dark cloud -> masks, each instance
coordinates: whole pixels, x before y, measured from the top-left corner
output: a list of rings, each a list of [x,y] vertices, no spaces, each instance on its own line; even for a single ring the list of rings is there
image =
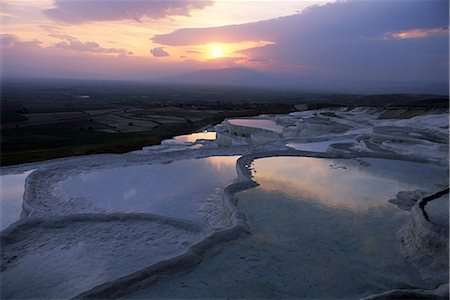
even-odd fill
[[[230,43],[248,41],[267,41],[272,43],[265,46],[239,51],[250,59],[262,61],[269,60],[274,70],[287,69],[294,70],[300,74],[342,79],[393,80],[448,80],[448,28],[449,24],[448,13],[449,1],[399,1],[354,1],[338,2],[308,8],[299,14],[265,21],[236,25],[208,28],[180,29],[168,34],[154,36],[152,40],[162,45],[183,46],[220,42]]]
[[[155,57],[166,57],[170,56],[168,52],[163,48],[165,47],[158,47],[150,50],[150,53]]]
[[[168,34],[157,35],[152,38],[152,41],[163,45],[172,46],[199,45],[213,42],[226,43],[261,40],[271,40],[276,37],[276,33],[270,28],[274,26],[282,25],[279,20],[271,20],[262,22],[250,23],[239,25],[234,25],[210,28],[192,28],[180,29]],[[280,33],[282,33],[281,26],[279,26]]]
[[[0,43],[2,47],[13,47],[17,41],[18,40],[16,36],[14,35],[7,34],[4,34],[0,35]]]
[[[101,0],[77,1],[55,0],[53,8],[45,10],[44,13],[53,20],[65,23],[78,24],[87,22],[120,20],[129,19],[133,19],[139,22],[144,17],[155,19],[165,18],[169,16],[188,16],[191,10],[202,9],[207,6],[212,5],[212,1],[207,0],[203,1],[199,0],[136,0],[129,1],[125,0]]]
[[[270,62],[270,59],[258,58],[250,58],[252,59],[247,59],[246,62],[251,63],[265,63]]]
[[[65,49],[76,51],[90,52],[97,53],[109,53],[118,54],[124,56],[128,54],[128,50],[121,48],[106,48],[102,47],[96,42],[90,41],[82,42],[72,37],[67,36],[65,41],[59,42],[52,45],[56,48]]]
[[[431,1],[404,1],[400,0],[392,1],[356,1],[330,3],[322,6],[312,6],[306,9],[300,14],[263,21],[243,24],[208,28],[190,28],[180,29],[168,34],[154,36],[151,41],[168,46],[181,46],[203,44],[213,42],[230,43],[248,41],[263,41],[298,40],[302,38],[326,39],[361,38],[372,38],[381,37],[387,33],[396,32],[420,28],[426,29],[448,27],[448,1],[435,0]]]

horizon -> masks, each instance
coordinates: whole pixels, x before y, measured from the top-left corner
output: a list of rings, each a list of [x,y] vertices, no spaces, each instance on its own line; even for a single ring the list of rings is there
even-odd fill
[[[184,88],[238,89],[245,90],[287,91],[289,92],[311,94],[320,94],[367,95],[391,95],[395,94],[402,95],[412,94],[423,95],[449,96],[450,92],[448,82],[443,81],[439,82],[430,81],[426,82],[402,81],[393,82],[381,81],[327,82],[327,86],[305,84],[293,85],[288,83],[284,84],[267,82],[264,85],[252,83],[243,83],[236,80],[229,82],[218,81],[213,78],[210,82],[200,81],[194,77],[204,71],[220,72],[227,69],[212,69],[194,72],[178,74],[172,77],[156,79],[121,79],[70,77],[66,78],[50,77],[4,77],[0,75],[3,88],[15,83],[26,84],[51,83],[57,85],[79,83],[87,86],[92,85],[104,84],[145,85],[149,87],[158,87],[171,88],[169,87]],[[325,82],[321,80],[321,85]]]

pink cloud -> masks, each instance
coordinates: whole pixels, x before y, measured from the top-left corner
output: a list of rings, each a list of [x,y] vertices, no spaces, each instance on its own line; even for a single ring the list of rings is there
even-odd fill
[[[167,0],[137,1],[115,0],[103,0],[75,1],[55,0],[53,8],[45,10],[43,13],[53,20],[64,23],[78,24],[88,22],[122,20],[128,19],[135,20],[139,22],[142,18],[146,17],[154,19],[159,19],[171,16],[189,16],[190,11],[198,9],[202,9],[214,3],[209,0]]]
[[[124,56],[122,48],[107,48],[93,41],[80,41],[68,35],[52,36],[63,40],[51,47],[45,47],[37,41],[18,41],[14,36],[4,36],[2,40],[3,48],[3,63],[12,66],[7,70],[14,71],[20,66],[46,68],[50,66],[64,69],[67,74],[80,70],[100,73],[104,76],[119,76],[132,79],[158,77],[202,69],[225,68],[243,66],[275,73],[288,73],[296,79],[323,78],[336,80],[419,81],[448,81],[448,1],[345,1],[309,8],[296,15],[258,22],[210,28],[188,28],[153,37],[153,41],[165,46],[185,46],[217,42],[270,41],[271,44],[239,51],[237,57],[200,61],[196,61],[187,57],[181,61],[176,59],[159,59],[149,56]],[[76,22],[86,22],[94,20],[106,20],[106,16],[96,18],[88,13]],[[92,2],[76,1],[67,1],[85,7]],[[385,33],[396,33],[397,38],[383,39]],[[114,18],[122,18],[125,14],[117,12]],[[118,53],[118,57],[107,53]],[[41,70],[40,74],[51,74]]]
[[[158,47],[150,50],[150,53],[155,57],[167,57],[171,55],[163,48],[165,47]]]
[[[56,33],[52,33],[47,35],[50,37],[51,37],[63,40],[72,41],[70,40],[75,40],[76,38],[72,36],[65,34]]]
[[[152,37],[153,42],[170,46],[186,46],[216,42],[235,43],[246,41],[268,41],[272,44],[238,51],[249,59],[244,64],[253,68],[262,68],[266,66],[267,70],[291,72],[295,74],[325,76],[342,80],[446,80],[448,76],[448,66],[444,65],[448,60],[448,15],[448,1],[350,1],[330,3],[326,5],[310,7],[298,14],[264,21],[235,25],[207,28],[187,28]],[[398,33],[396,39],[379,39],[387,32]],[[414,40],[413,37],[429,37]]]
[[[285,18],[280,18],[280,19],[237,25],[232,25],[208,28],[190,28],[180,29],[168,34],[156,35],[150,39],[155,43],[170,46],[197,45],[214,42],[223,43],[233,43],[249,41],[271,41],[277,38],[277,36],[284,35],[286,31],[283,30],[286,29]],[[276,28],[276,31],[272,28]]]
[[[8,34],[0,34],[0,44],[2,48],[13,48],[17,46],[22,46],[20,45],[34,47],[38,46],[41,42],[37,40],[27,41],[21,41],[16,35]]]
[[[82,51],[96,53],[110,53],[122,55],[128,55],[129,51],[123,48],[106,48],[102,47],[96,42],[90,41],[82,42],[76,39],[72,38],[67,41],[63,41],[53,44],[53,47],[63,49],[77,51]]]
[[[447,35],[448,37],[449,32],[449,28],[435,28],[427,29],[415,28],[417,29],[413,29],[391,33],[386,34],[384,38],[387,39],[404,39],[421,38],[425,38],[437,36],[441,36]]]
[[[13,77],[38,77],[61,78],[96,78],[113,79],[144,80],[159,77],[174,75],[179,73],[211,68],[221,68],[234,66],[232,59],[220,59],[209,62],[204,61],[186,60],[182,62],[178,61],[163,60],[151,57],[138,56],[131,53],[127,55],[107,55],[104,50],[99,50],[95,42],[81,44],[75,46],[84,49],[77,51],[67,42],[61,47],[50,46],[45,48],[40,41],[25,41],[13,35],[3,34],[0,38],[2,69],[2,76]],[[68,44],[71,51],[65,48]]]

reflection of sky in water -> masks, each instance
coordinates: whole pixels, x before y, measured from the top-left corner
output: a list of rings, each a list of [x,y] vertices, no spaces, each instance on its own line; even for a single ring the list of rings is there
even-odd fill
[[[277,124],[273,121],[272,120],[260,119],[231,119],[227,120],[230,124],[239,126],[264,129],[272,131],[279,133],[281,133],[283,129],[283,127]]]
[[[214,132],[208,132],[204,132],[194,133],[186,135],[182,135],[174,137],[173,139],[165,140],[161,143],[164,144],[180,144],[193,143],[197,140],[200,139],[211,140],[215,140],[216,138],[216,133]]]
[[[433,223],[437,225],[443,226],[448,228],[449,224],[449,193],[440,197],[429,202],[425,206],[425,210],[428,216],[429,220]]]
[[[377,159],[364,159],[364,161],[369,162],[372,166],[363,166],[356,160],[308,158],[302,157],[273,157],[254,160],[253,166],[254,177],[264,190],[277,191],[304,200],[312,200],[317,201],[326,206],[346,208],[357,210],[364,210],[369,208],[388,205],[387,200],[393,197],[398,191],[405,190],[433,188],[433,183],[439,183],[446,180],[446,173],[444,169],[423,164],[400,161]]]
[[[272,270],[290,275],[283,277],[283,281],[277,282],[276,276],[265,276],[264,281],[273,282],[279,286],[287,286],[295,292],[283,298],[297,298],[301,295],[308,295],[308,298],[333,299],[339,298],[343,299],[360,298],[368,295],[395,288],[399,282],[415,286],[425,286],[418,273],[402,255],[396,233],[410,219],[407,213],[388,203],[383,205],[378,201],[379,206],[364,206],[364,200],[359,201],[351,198],[347,201],[322,202],[329,199],[308,199],[304,201],[298,201],[303,198],[302,191],[290,190],[286,193],[279,190],[269,190],[264,182],[261,186],[238,194],[239,199],[238,206],[246,215],[252,230],[244,249],[235,249],[235,256],[243,255],[247,257],[252,250],[257,253],[258,262],[261,266],[258,272],[249,271],[245,273],[247,277],[260,280],[261,270]],[[318,190],[328,189],[326,185],[315,185]],[[243,263],[236,262],[233,266],[239,267]],[[325,178],[335,172],[331,171]],[[299,278],[307,278],[306,282]],[[233,264],[227,260],[228,265]]]
[[[242,248],[229,250],[234,252],[227,264],[233,266],[232,271],[237,273],[242,263],[230,261],[235,256],[249,256],[254,251],[260,265],[259,272],[249,271],[245,273],[248,280],[263,281],[280,286],[287,286],[294,292],[282,298],[296,298],[300,295],[306,295],[310,298],[358,298],[398,287],[398,283],[429,288],[409,262],[403,257],[396,233],[409,219],[409,214],[386,201],[399,191],[421,188],[435,188],[433,184],[447,179],[446,169],[423,164],[383,159],[328,159],[297,157],[274,157],[254,160],[253,177],[261,186],[239,193],[239,207],[246,215],[252,230],[252,234]],[[261,270],[272,270],[290,275],[277,282],[277,277],[268,275],[261,279]],[[298,278],[307,278],[306,282]]]
[[[22,209],[22,205],[24,189],[24,185],[26,177],[32,172],[32,170],[20,174],[8,175],[0,175],[0,212],[1,222],[0,220],[1,230],[3,230],[11,224],[19,220]]]
[[[218,297],[224,298],[335,299],[359,299],[367,296],[402,287],[433,288],[423,280],[418,272],[402,254],[397,232],[409,219],[409,214],[385,201],[398,188],[417,186],[406,176],[402,177],[402,172],[411,172],[420,177],[417,172],[436,178],[430,173],[434,168],[416,164],[408,165],[407,169],[400,170],[407,165],[396,161],[370,160],[374,167],[364,167],[355,160],[338,160],[291,157],[258,158],[254,163],[255,179],[262,185],[237,193],[238,207],[245,215],[252,233],[228,245],[221,251],[200,264],[190,272],[157,283],[150,288],[141,290],[130,298],[184,298],[187,289],[178,287],[194,287],[188,290],[191,298],[211,298],[211,290]],[[388,178],[382,169],[385,162],[390,164],[395,173]],[[239,280],[225,280],[229,278],[239,278]],[[348,209],[335,209],[341,207]]]
[[[231,183],[236,175],[236,165],[237,156],[219,156],[199,159],[193,159],[177,161],[167,164],[159,164],[135,166],[96,170],[70,177],[57,186],[58,192],[73,197],[84,197],[91,203],[90,210],[133,212],[146,212],[190,219],[198,219],[197,211],[202,202],[206,201],[215,192],[218,187],[222,188]]]

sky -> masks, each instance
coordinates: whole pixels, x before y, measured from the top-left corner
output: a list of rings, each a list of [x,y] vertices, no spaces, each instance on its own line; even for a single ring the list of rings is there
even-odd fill
[[[3,77],[47,77],[146,80],[202,70],[229,68],[243,68],[288,78],[341,80],[448,82],[449,54],[449,1],[431,0],[367,0],[331,1],[323,0],[295,1],[167,0],[163,1],[81,0],[1,0],[0,5],[1,29],[1,68]]]

